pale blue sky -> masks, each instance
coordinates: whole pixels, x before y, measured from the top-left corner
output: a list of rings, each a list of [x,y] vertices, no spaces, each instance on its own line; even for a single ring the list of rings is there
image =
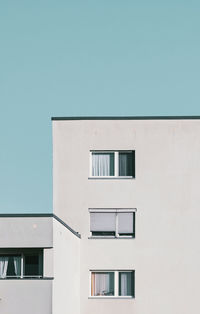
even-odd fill
[[[200,87],[200,1],[169,0],[165,1],[145,0],[135,1],[103,0],[99,1],[35,0],[2,0],[0,4],[0,54],[1,58],[0,75],[0,104],[1,112],[0,135],[1,152],[0,157],[0,213],[52,212],[52,165],[51,116],[112,115],[199,115]]]

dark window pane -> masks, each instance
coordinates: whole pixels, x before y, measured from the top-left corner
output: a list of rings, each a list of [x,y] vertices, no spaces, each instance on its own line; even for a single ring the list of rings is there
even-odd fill
[[[42,275],[39,265],[40,267],[39,263],[40,257],[39,259],[39,254],[35,255],[25,255],[25,276],[40,276]]]
[[[95,232],[97,231],[94,232],[93,230],[92,235],[93,236],[115,236],[115,232],[108,232],[110,231],[106,232],[108,231],[102,232]]]
[[[119,155],[119,176],[130,176],[134,177],[135,175],[135,153],[134,151],[132,152],[120,152]]]
[[[110,156],[110,176],[114,176],[114,153],[111,153]]]
[[[134,296],[134,272],[119,272],[119,295],[122,296]]]
[[[0,256],[0,278],[5,278],[20,277],[21,275],[21,258],[20,256],[8,255],[6,256]]]
[[[8,261],[7,272],[6,276],[9,277],[14,277],[15,275],[14,261],[13,257],[8,257]]]

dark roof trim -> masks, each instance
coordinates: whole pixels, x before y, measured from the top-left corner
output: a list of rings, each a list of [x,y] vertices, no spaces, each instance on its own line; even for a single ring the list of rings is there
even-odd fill
[[[79,238],[81,238],[81,235],[77,232],[75,231],[68,225],[62,220],[57,216],[53,214],[53,217],[65,227],[75,235]]]
[[[54,280],[54,277],[43,277],[39,278],[35,277],[23,278],[16,278],[12,277],[14,278],[0,278],[0,280],[10,280],[8,281],[12,280],[16,281],[17,280],[21,280],[19,281],[24,280],[28,280],[26,281],[30,280],[32,281],[33,280]]]
[[[55,219],[59,222],[71,232],[79,238],[81,238],[81,235],[77,232],[74,230],[67,224],[61,219],[59,217],[52,213],[48,213],[50,214],[0,214],[0,218],[13,218],[17,217],[15,218],[26,217],[51,217]]]
[[[197,120],[200,119],[200,116],[196,115],[192,115],[194,116],[86,116],[68,117],[52,117],[51,119],[52,121],[65,120],[188,120],[193,119]]]
[[[0,218],[2,217],[6,217],[4,218],[9,217],[7,218],[12,217],[53,217],[53,214],[52,213],[42,214],[38,214],[40,213],[36,214],[35,213],[23,214],[13,214],[15,213],[11,214],[13,213],[9,214],[1,214],[0,212]]]

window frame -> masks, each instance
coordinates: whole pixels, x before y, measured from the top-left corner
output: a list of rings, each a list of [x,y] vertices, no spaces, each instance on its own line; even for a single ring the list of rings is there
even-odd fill
[[[137,209],[135,208],[116,208],[118,209],[110,208],[89,208],[89,217],[91,217],[90,214],[93,213],[116,213],[115,224],[115,235],[92,235],[92,233],[89,228],[89,233],[91,235],[87,238],[92,239],[135,239],[136,235],[136,213]],[[118,214],[120,213],[133,213],[134,217],[133,222],[133,235],[119,235],[118,230]],[[90,227],[91,222],[91,218],[89,218],[90,220],[89,227]]]
[[[93,269],[89,270],[89,299],[134,299],[135,297],[135,270],[133,269],[108,269],[102,269],[100,270]],[[106,273],[113,272],[114,274],[114,295],[112,296],[93,296],[91,292],[92,290],[92,273]],[[133,273],[133,284],[132,282],[133,290],[133,295],[131,296],[123,296],[119,295],[119,273],[123,272],[129,272]]]
[[[4,278],[0,277],[0,280],[19,279],[39,279],[44,278],[44,271],[43,267],[44,259],[44,250],[42,249],[19,249],[21,250],[15,249],[1,249],[0,252],[0,257],[13,256],[17,256],[21,257],[21,271],[19,276],[7,276]],[[36,255],[37,253],[39,260],[39,266],[38,264],[39,270],[41,267],[41,271],[42,275],[25,275],[25,256],[28,255]]]
[[[89,179],[135,179],[135,150],[90,150],[90,155],[89,162],[90,160],[89,171]],[[93,176],[92,173],[92,154],[94,153],[113,153],[114,155],[114,175],[112,176]],[[119,173],[119,153],[134,153],[134,176],[120,176]]]

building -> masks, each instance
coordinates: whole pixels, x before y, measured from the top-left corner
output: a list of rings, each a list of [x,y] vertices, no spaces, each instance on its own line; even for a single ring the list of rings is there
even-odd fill
[[[53,214],[45,215],[0,215],[0,311],[4,314],[18,313],[41,314],[109,314],[113,313],[140,314],[176,314],[197,313],[200,308],[198,299],[200,252],[198,246],[200,218],[199,210],[200,198],[199,188],[200,166],[200,117],[112,117],[78,118],[52,118],[53,122]]]

